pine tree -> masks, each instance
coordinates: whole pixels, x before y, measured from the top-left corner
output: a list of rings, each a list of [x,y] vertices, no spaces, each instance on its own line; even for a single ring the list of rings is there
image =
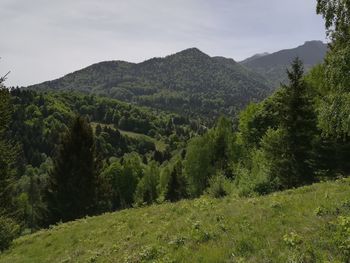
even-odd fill
[[[181,199],[186,197],[186,184],[185,179],[182,174],[182,163],[179,159],[175,164],[170,174],[169,182],[168,182],[166,195],[165,196],[166,199],[172,202],[175,202]]]
[[[20,228],[16,221],[18,220],[18,213],[16,205],[14,203],[14,179],[15,171],[14,166],[17,155],[16,147],[11,144],[7,133],[11,118],[11,96],[8,89],[7,89],[2,85],[6,77],[0,77],[0,252],[9,247],[13,239],[17,237],[20,232]]]
[[[0,215],[3,213],[9,214],[14,217],[15,213],[15,208],[13,203],[14,191],[14,187],[13,183],[14,179],[14,166],[16,159],[17,152],[15,147],[11,144],[7,132],[10,124],[11,114],[11,96],[8,90],[2,84],[5,78],[0,78]]]
[[[94,139],[92,129],[85,118],[80,116],[76,117],[67,133],[62,137],[62,141],[58,151],[57,157],[54,160],[54,167],[50,174],[50,179],[48,193],[48,208],[50,212],[50,218],[49,223],[54,223],[60,221],[68,221],[94,214],[96,210],[98,187],[98,163],[96,159]]]
[[[285,91],[282,97],[282,105],[280,125],[285,132],[288,154],[292,158],[294,171],[290,171],[295,177],[295,184],[311,183],[314,179],[312,166],[313,160],[313,156],[312,152],[313,148],[313,139],[317,130],[315,113],[313,107],[312,101],[307,91],[307,86],[303,78],[304,71],[302,63],[298,58],[293,61],[290,71],[287,71],[290,83],[288,86],[284,86]]]

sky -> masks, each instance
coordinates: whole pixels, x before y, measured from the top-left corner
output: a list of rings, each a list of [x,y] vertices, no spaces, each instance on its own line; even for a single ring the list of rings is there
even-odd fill
[[[188,48],[195,47],[212,56],[222,56],[232,58],[239,61],[257,53],[270,52],[296,47],[309,40],[326,40],[323,19],[315,14],[316,0],[56,0],[0,0],[0,76],[11,71],[5,84],[9,86],[26,86],[54,79],[97,62],[108,60],[123,60],[131,62],[140,62],[153,57],[162,57]]]

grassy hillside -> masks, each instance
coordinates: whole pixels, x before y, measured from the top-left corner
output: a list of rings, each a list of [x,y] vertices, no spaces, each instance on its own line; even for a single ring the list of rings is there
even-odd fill
[[[0,256],[0,263],[40,262],[182,262],[348,262],[349,251],[349,235],[350,222],[347,216],[350,210],[350,179],[343,179],[339,181],[316,184],[263,197],[244,199],[229,197],[222,199],[212,199],[208,197],[171,204],[164,204],[112,213],[64,224],[17,239],[10,250]]]
[[[46,90],[72,90],[103,95],[125,101],[179,113],[186,115],[207,118],[213,118],[223,114],[233,114],[252,101],[259,101],[270,93],[264,79],[257,74],[243,67],[232,59],[208,56],[196,48],[192,48],[163,58],[154,58],[138,64],[116,61],[110,61],[98,63],[78,71],[69,74],[59,79],[42,83],[30,87],[31,89]]]
[[[118,130],[121,134],[130,138],[133,138],[137,140],[142,140],[150,142],[155,144],[156,150],[157,150],[161,152],[165,151],[167,144],[162,140],[156,140],[156,139],[144,134],[118,129]],[[107,127],[113,130],[116,130],[113,124],[106,124],[93,122],[91,125],[95,131],[98,124],[99,125],[103,128],[106,127]]]

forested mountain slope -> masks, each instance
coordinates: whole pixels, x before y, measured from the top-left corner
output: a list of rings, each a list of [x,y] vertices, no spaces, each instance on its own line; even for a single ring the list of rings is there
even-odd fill
[[[57,226],[17,239],[9,250],[0,255],[0,262],[24,263],[87,262],[284,262],[348,262],[349,255],[347,234],[350,226],[349,207],[350,180],[345,179],[334,182],[323,183],[256,198],[236,198],[232,196],[221,199],[213,199],[208,197],[169,204],[156,205],[149,207],[125,210],[96,217],[90,217]]]
[[[151,156],[156,152],[169,155],[179,147],[183,147],[188,139],[196,134],[201,128],[198,123],[176,115],[128,104],[112,99],[76,93],[52,92],[39,93],[31,91],[13,90],[12,95],[14,117],[10,127],[10,133],[23,149],[21,153],[21,164],[38,167],[49,158],[53,157],[60,140],[62,133],[66,132],[72,120],[78,114],[87,117],[91,122],[95,132],[97,150],[101,159],[105,159],[121,157],[125,154],[133,151],[146,156]]]
[[[328,49],[327,45],[320,41],[307,41],[302,45],[296,48],[289,49],[283,50],[270,54],[256,55],[245,60],[239,63],[240,64],[257,73],[262,75],[269,81],[271,86],[275,88],[279,86],[281,82],[285,83],[287,80],[286,68],[288,68],[291,62],[298,56],[303,62],[306,69],[307,70],[318,64],[322,63]]]
[[[241,66],[232,59],[227,59],[220,57],[210,57],[194,47],[164,58],[154,58],[138,64],[118,61],[101,62],[67,75],[62,78],[29,87],[33,89],[73,90],[104,95],[126,101],[161,109],[168,110],[190,116],[199,116],[211,119],[221,114],[234,114],[252,101],[258,101],[266,97],[270,92],[265,79]]]

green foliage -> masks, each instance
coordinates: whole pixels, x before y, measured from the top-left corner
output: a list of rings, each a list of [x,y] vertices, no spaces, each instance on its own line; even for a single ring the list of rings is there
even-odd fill
[[[247,150],[252,147],[257,147],[262,136],[266,129],[266,120],[262,119],[261,113],[263,109],[263,105],[261,102],[260,104],[252,103],[247,106],[239,115],[239,127],[241,144],[244,145]]]
[[[11,92],[14,108],[14,114],[10,129],[12,136],[23,145],[23,160],[25,164],[30,164],[34,167],[38,167],[47,157],[51,157],[59,141],[60,134],[66,131],[69,124],[77,113],[88,118],[95,130],[96,142],[96,149],[104,160],[113,157],[122,157],[125,153],[136,152],[143,154],[152,154],[156,149],[163,153],[166,147],[165,142],[170,135],[174,134],[172,144],[174,146],[173,150],[198,132],[199,127],[196,121],[190,121],[177,115],[129,105],[115,100],[93,96],[86,96],[75,93],[37,93],[32,91],[15,90]],[[119,124],[121,118],[123,123]]]
[[[97,211],[97,199],[98,177],[98,162],[96,158],[94,139],[92,129],[87,120],[82,117],[76,117],[67,133],[62,137],[62,141],[57,156],[54,160],[53,170],[50,174],[48,190],[48,207],[50,210],[50,223],[55,223],[61,221],[65,222],[93,214]]]
[[[308,87],[303,79],[303,72],[304,74],[302,63],[298,58],[292,64],[291,71],[288,71],[288,76],[290,81],[290,85],[284,87],[286,91],[284,99],[284,103],[285,107],[282,111],[283,118],[280,123],[282,128],[286,131],[286,139],[291,159],[294,161],[293,168],[290,172],[293,173],[295,170],[296,182],[298,184],[309,183],[313,181],[314,172],[312,166],[313,158],[312,154],[313,148],[313,140],[318,131],[316,125],[316,118],[314,110],[313,102],[308,93]]]
[[[140,206],[140,205],[149,204],[156,202],[159,196],[158,186],[160,177],[159,176],[159,169],[156,164],[155,162],[152,162],[145,168],[144,175],[138,184],[135,193],[135,205]]]
[[[287,234],[286,233],[283,237],[283,240],[288,247],[294,248],[302,244],[302,237],[296,233],[295,232],[291,232]]]
[[[222,174],[219,173],[212,177],[209,181],[209,186],[206,192],[208,195],[214,198],[221,198],[230,194],[232,186],[232,182],[228,179]]]
[[[17,184],[17,189],[20,193],[16,200],[24,227],[28,227],[32,230],[39,229],[44,222],[48,214],[46,203],[44,199],[45,193],[48,186],[49,173],[53,166],[52,161],[49,157],[45,163],[41,164],[40,168],[33,168],[32,166],[28,165],[25,170],[25,174],[20,178]]]
[[[1,255],[1,251],[8,249],[14,239],[19,236],[20,229],[19,225],[16,224],[14,220],[0,215],[0,253]]]
[[[322,128],[327,134],[341,137],[345,137],[350,135],[349,107],[350,103],[350,90],[349,86],[350,80],[349,72],[350,68],[350,10],[350,2],[346,0],[317,0],[317,13],[322,15],[325,20],[325,24],[328,35],[332,41],[329,52],[327,55],[325,62],[325,84],[330,90],[329,92],[322,102],[321,111],[320,115],[321,119],[320,123]]]
[[[239,152],[239,148],[236,149],[236,145],[234,141],[235,137],[234,138],[232,122],[222,116],[214,127],[202,136],[194,138],[190,141],[188,145],[184,162],[184,169],[188,184],[190,196],[199,196],[208,187],[210,178],[218,171],[222,171],[227,178],[232,177],[232,170],[230,164],[233,160],[238,158]]]
[[[188,145],[187,150],[186,157],[184,161],[184,169],[189,186],[189,193],[193,196],[199,196],[206,189],[208,185],[208,181],[214,172],[214,168],[211,163],[213,151],[212,145],[208,134],[206,134],[202,137],[197,137],[191,140]]]
[[[350,242],[349,238],[350,232],[350,217],[348,216],[340,216],[333,222],[332,223],[332,229],[334,230],[333,235],[333,241],[336,246],[337,250],[339,251],[342,256],[342,259],[346,262],[350,260]]]
[[[303,78],[303,69],[300,60],[295,60],[291,67],[291,71],[287,71],[290,81],[290,86],[284,86],[272,96],[259,104],[249,106],[240,116],[238,131],[237,142],[243,150],[240,157],[234,165],[237,178],[237,183],[240,193],[244,195],[250,195],[253,193],[265,194],[274,191],[313,182],[315,170],[315,141],[319,132],[317,129],[317,122],[314,104],[311,98],[311,93]]]
[[[269,159],[268,152],[262,149],[258,149],[260,150],[255,150],[250,153],[249,165],[245,164],[245,165],[242,164],[238,165],[235,171],[236,175],[235,182],[238,191],[237,191],[240,196],[253,196],[258,194],[261,195],[267,194],[277,190],[281,188],[280,178],[279,177],[280,174],[275,173],[278,171],[273,171],[273,164],[270,163],[276,160],[274,159]],[[266,139],[276,136],[276,139],[279,139],[277,133],[272,130],[263,138]],[[283,169],[283,167],[279,167],[274,163],[275,166],[280,169]]]
[[[211,123],[222,114],[232,115],[236,113],[251,101],[256,101],[262,99],[269,93],[269,89],[265,84],[265,80],[257,74],[246,69],[231,59],[216,57],[211,57],[194,48],[163,58],[156,58],[137,64],[118,61],[104,62],[92,65],[79,71],[69,74],[62,78],[30,87],[31,89],[40,90],[82,91],[86,93],[103,95],[142,105],[178,113],[185,116],[200,118],[205,122]],[[123,118],[120,124],[129,125],[132,120]]]
[[[13,143],[9,135],[9,129],[10,121],[12,113],[12,106],[9,92],[6,88],[2,86],[2,78],[0,81],[0,214],[4,211],[12,216],[16,216],[16,208],[14,202],[14,197],[15,191],[14,187],[15,173],[15,167],[17,160],[17,147]]]
[[[139,180],[143,177],[144,171],[144,166],[140,157],[135,153],[130,154],[126,155],[119,161],[119,160],[112,163],[107,167],[104,170],[101,174],[101,180],[105,183],[105,187],[102,191],[103,197],[101,199],[102,202],[105,201],[110,204],[107,205],[107,210],[111,210],[113,211],[117,209],[127,208],[131,206],[134,202],[134,194],[136,190]]]
[[[269,174],[271,181],[274,181],[278,191],[278,188],[289,188],[298,185],[298,176],[295,166],[296,165],[295,160],[293,154],[290,149],[286,130],[282,128],[275,130],[269,129],[266,133],[262,140],[261,145],[261,149],[263,160],[259,165],[265,165],[265,169],[261,169],[265,174]],[[260,160],[254,160],[255,163]]]
[[[179,200],[187,197],[187,184],[186,179],[183,174],[183,165],[181,161],[182,160],[177,160],[174,165],[169,165],[170,167],[170,174],[166,175],[169,177],[163,179],[167,181],[165,181],[164,198],[172,202],[179,201]],[[164,177],[164,171],[161,175],[161,179],[163,175]],[[167,171],[165,173],[169,171],[165,169],[163,169]]]

